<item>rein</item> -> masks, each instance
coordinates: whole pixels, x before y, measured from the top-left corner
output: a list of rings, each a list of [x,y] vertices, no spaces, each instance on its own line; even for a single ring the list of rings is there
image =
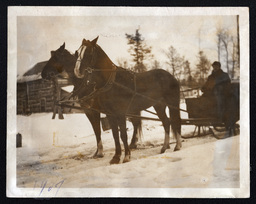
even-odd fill
[[[113,84],[115,80],[116,74],[116,72],[112,70],[113,71],[108,79],[108,80],[104,86],[98,89],[96,89],[89,94],[90,95],[85,96],[78,100],[81,101],[86,101],[94,98],[100,94],[108,91],[111,89]]]
[[[108,80],[104,86],[98,89],[94,89],[90,94],[84,96],[84,97],[74,100],[70,100],[73,96],[73,98],[79,94],[86,89],[85,84],[86,78],[84,78],[83,82],[82,82],[77,90],[72,91],[68,97],[68,101],[64,101],[64,98],[67,98],[65,97],[58,101],[58,103],[62,104],[66,103],[70,103],[74,102],[83,103],[96,97],[102,93],[109,91],[111,89],[114,82],[115,81],[116,71],[111,70],[113,71],[110,76]]]

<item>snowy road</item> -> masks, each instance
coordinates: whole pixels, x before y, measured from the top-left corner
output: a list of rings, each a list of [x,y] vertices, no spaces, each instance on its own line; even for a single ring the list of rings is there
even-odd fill
[[[83,114],[65,115],[65,120],[51,120],[51,114],[34,114],[28,117],[24,116],[18,116],[18,129],[23,137],[23,148],[17,148],[17,186],[31,188],[40,189],[43,185],[48,186],[61,185],[62,188],[216,188],[220,187],[231,188],[235,188],[239,187],[239,136],[218,140],[211,136],[197,137],[189,139],[183,139],[183,146],[180,151],[172,152],[175,144],[171,144],[171,148],[164,153],[159,155],[164,136],[163,128],[159,122],[151,121],[145,121],[143,124],[143,131],[144,135],[143,140],[140,144],[138,149],[131,152],[131,162],[123,164],[111,165],[108,163],[114,154],[114,142],[110,131],[103,132],[102,137],[105,154],[103,158],[95,159],[91,158],[96,149],[96,140],[89,123]],[[191,126],[182,126],[182,133],[190,136],[195,127]],[[132,134],[132,126],[128,122],[128,129],[129,141]],[[171,142],[175,142],[172,138]]]

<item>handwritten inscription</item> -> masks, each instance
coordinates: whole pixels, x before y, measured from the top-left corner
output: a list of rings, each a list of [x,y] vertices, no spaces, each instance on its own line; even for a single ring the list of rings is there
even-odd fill
[[[65,180],[65,179],[62,180],[57,183],[53,184],[50,184],[49,186],[48,180],[45,180],[40,183],[39,183],[40,187],[40,191],[38,195],[39,196],[41,196],[43,192],[51,192],[53,189],[54,187],[56,190],[55,196],[57,196],[58,193]],[[37,181],[35,181],[34,188],[35,189],[37,187],[38,183]]]

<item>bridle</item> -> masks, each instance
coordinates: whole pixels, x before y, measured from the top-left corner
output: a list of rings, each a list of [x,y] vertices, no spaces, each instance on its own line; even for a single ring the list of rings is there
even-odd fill
[[[82,44],[78,50],[77,49],[78,55],[78,56],[74,70],[75,76],[78,78],[83,78],[82,82],[83,81],[78,90],[78,92],[83,91],[83,90],[86,86],[95,84],[94,89],[91,93],[79,99],[80,102],[85,102],[96,97],[102,93],[106,92],[111,89],[114,83],[116,75],[117,69],[116,64],[115,66],[112,62],[112,66],[111,69],[98,69],[94,67],[96,63],[96,57],[97,53],[95,52],[97,48],[98,45],[95,45],[95,47],[92,47],[91,53],[91,59],[88,64],[84,69],[83,67],[82,76],[83,77],[77,77],[77,70],[80,74],[80,67],[84,58],[85,51],[87,46]],[[110,72],[110,74],[106,82],[102,87],[98,88],[95,86],[97,86],[96,82],[92,80],[93,74],[95,72],[106,72]],[[85,75],[86,72],[86,77]]]
[[[94,45],[96,46],[93,46],[90,54],[92,55],[91,59],[87,66],[83,69],[82,73],[83,78],[85,77],[85,73],[87,73],[87,79],[88,83],[96,83],[91,81],[93,72],[111,72],[106,84],[111,84],[114,82],[117,69],[116,64],[115,66],[112,62],[112,67],[109,69],[98,69],[94,67],[96,62],[96,57],[97,53],[95,52],[98,47],[97,46],[99,45]],[[78,58],[76,62],[76,67],[75,65],[74,71],[77,77],[77,71],[81,72],[80,71],[80,67],[82,62],[84,58],[85,51],[87,46],[82,44],[78,50],[77,49],[78,54]]]

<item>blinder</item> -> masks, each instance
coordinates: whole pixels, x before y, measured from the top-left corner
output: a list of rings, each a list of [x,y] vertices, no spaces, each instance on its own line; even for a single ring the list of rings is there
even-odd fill
[[[96,83],[97,82],[93,81],[93,69],[89,67],[86,69],[86,70],[88,74],[86,74],[87,80],[86,78],[87,85],[96,85]]]
[[[86,68],[82,71],[85,78],[86,78],[85,80],[88,86],[89,85],[95,85],[96,83],[97,82],[93,81],[93,71],[96,71],[90,67],[95,65],[95,57],[96,53],[95,52],[94,53],[95,49],[93,46],[86,57],[90,59],[84,59],[83,60],[84,56],[80,56],[85,54],[86,47],[84,44],[85,47],[81,47],[79,55],[79,57],[77,61],[80,61],[81,63],[79,68],[80,70],[81,64],[85,64],[84,65]]]

